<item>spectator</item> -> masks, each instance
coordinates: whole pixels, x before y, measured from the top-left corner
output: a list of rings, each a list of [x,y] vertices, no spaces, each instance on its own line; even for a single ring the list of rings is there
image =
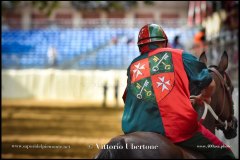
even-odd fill
[[[106,107],[107,106],[106,103],[107,99],[107,95],[108,87],[107,82],[105,82],[103,88],[103,105],[101,106]]]
[[[184,47],[179,41],[180,36],[178,35],[177,34],[174,38],[173,45],[172,43],[172,48],[180,49],[184,49]]]
[[[206,40],[206,34],[205,36],[206,31],[205,33],[205,28],[201,28],[200,31],[195,34],[194,39],[194,43],[197,44],[204,44]]]
[[[116,107],[118,107],[119,106],[118,101],[118,97],[119,85],[119,81],[117,78],[115,81],[114,92],[115,90],[115,95]]]
[[[205,29],[206,28],[201,28],[200,31],[195,34],[194,39],[194,44],[193,46],[195,55],[198,56],[202,53],[205,49],[204,50],[206,40]]]
[[[56,62],[57,58],[57,51],[55,47],[51,46],[50,46],[48,50],[48,54],[47,52],[48,56],[48,63],[50,67],[56,67],[57,63],[56,64],[57,60]]]

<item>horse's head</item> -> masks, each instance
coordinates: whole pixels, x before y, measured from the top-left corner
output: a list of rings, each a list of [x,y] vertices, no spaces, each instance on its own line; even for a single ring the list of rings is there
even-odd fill
[[[223,131],[224,135],[227,139],[230,139],[236,137],[237,133],[237,120],[234,116],[234,105],[232,97],[232,95],[234,88],[228,74],[227,75],[226,70],[228,66],[228,57],[227,52],[224,51],[224,52],[221,57],[221,59],[218,65],[216,66],[212,65],[208,67],[216,84],[216,88],[211,98],[212,98],[211,104],[210,104],[213,108],[218,116],[220,120],[218,121],[224,122],[225,126],[217,121],[215,126]],[[206,64],[207,62],[207,58],[205,54],[205,52],[203,52],[200,57],[199,60],[204,63]]]

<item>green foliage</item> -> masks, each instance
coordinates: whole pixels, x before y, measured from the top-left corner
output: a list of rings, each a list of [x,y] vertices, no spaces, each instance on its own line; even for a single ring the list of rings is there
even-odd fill
[[[4,13],[8,11],[10,11],[16,7],[20,2],[21,1],[1,1],[1,5],[2,13]]]
[[[50,16],[54,9],[56,9],[59,5],[59,1],[32,1],[33,8],[34,7],[38,9],[44,14],[48,16]]]
[[[58,1],[1,1],[2,7],[2,13],[8,12],[12,12],[12,11],[25,5],[25,3],[31,3],[33,8],[37,8],[40,12],[47,16],[50,16],[52,14],[53,10],[57,8],[58,7],[60,2]],[[24,9],[23,7],[22,9]]]
[[[152,1],[144,1],[144,4],[149,5],[153,5],[155,3]]]

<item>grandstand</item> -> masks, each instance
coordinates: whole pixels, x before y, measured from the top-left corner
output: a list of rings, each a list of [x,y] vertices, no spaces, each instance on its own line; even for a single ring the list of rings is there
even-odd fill
[[[157,1],[156,6],[150,5],[146,5],[142,2],[133,3],[127,2],[118,3],[124,8],[131,6],[134,4],[137,6],[131,8],[133,12],[124,12],[127,10],[117,10],[113,8],[115,11],[107,12],[103,10],[97,10],[94,12],[89,12],[98,6],[101,7],[106,5],[105,3],[85,2],[68,2],[62,1],[57,9],[53,11],[52,15],[48,17],[35,8],[33,10],[31,2],[23,2],[19,3],[15,13],[6,12],[3,18],[2,33],[2,68],[7,69],[16,69],[39,68],[44,69],[52,67],[49,63],[49,59],[48,51],[52,46],[57,52],[55,68],[62,69],[126,69],[132,59],[138,55],[137,38],[139,28],[148,23],[156,22],[161,23],[169,37],[169,42],[172,42],[173,38],[178,34],[182,35],[181,39],[184,43],[187,39],[190,43],[197,29],[190,29],[187,27],[186,10],[178,10],[176,8],[187,9],[188,3],[183,3],[175,2],[178,6],[173,7],[172,2],[166,3]],[[76,13],[75,8],[79,9],[79,7],[85,11]],[[156,9],[162,5],[166,6],[161,10]],[[24,6],[25,10],[23,13],[20,9]],[[145,10],[143,13],[141,6],[144,6]],[[10,5],[5,2],[6,6]]]
[[[49,67],[48,60],[48,49],[53,46],[54,46],[57,51],[57,63],[56,68],[65,69],[125,69],[130,64],[131,60],[139,54],[139,52],[136,44],[137,37],[139,30],[138,28],[87,28],[79,29],[50,29],[26,30],[28,31],[20,30],[9,30],[2,32],[2,68],[6,69],[15,68],[19,69],[34,68],[40,68],[44,69]],[[174,36],[180,33],[180,29],[170,28],[166,28],[165,30],[169,38],[170,43],[173,40]],[[191,39],[195,33],[192,31],[190,32],[184,32],[182,37],[183,41]]]

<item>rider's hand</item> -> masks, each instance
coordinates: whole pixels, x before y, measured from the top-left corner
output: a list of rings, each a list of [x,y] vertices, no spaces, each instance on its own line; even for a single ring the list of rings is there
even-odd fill
[[[211,103],[211,97],[203,97],[203,101],[204,101],[209,104]]]
[[[210,104],[211,100],[211,97],[205,97],[201,94],[198,95],[193,97],[195,98],[190,100],[192,101],[191,102],[194,106],[194,104],[203,105],[203,103],[204,101],[209,104]]]

